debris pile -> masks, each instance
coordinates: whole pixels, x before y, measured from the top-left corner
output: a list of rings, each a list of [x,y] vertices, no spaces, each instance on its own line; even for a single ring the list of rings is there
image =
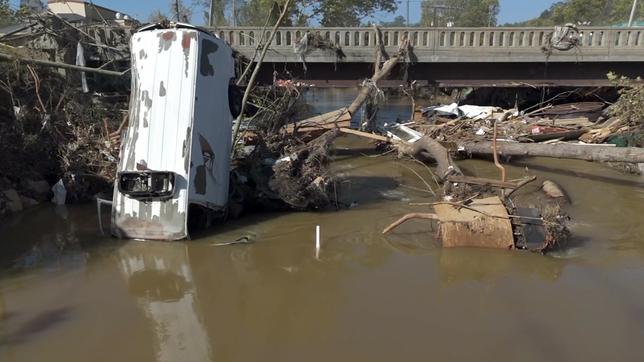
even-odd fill
[[[0,48],[0,97],[0,189],[6,202],[0,211],[16,212],[52,198],[52,186],[62,179],[67,190],[67,201],[87,201],[99,192],[109,188],[114,177],[115,163],[118,157],[120,133],[126,120],[129,85],[128,77],[109,77],[105,73],[120,74],[129,67],[128,44],[131,28],[101,24],[72,24],[54,14],[33,14],[20,19],[23,23],[12,32],[2,36]],[[89,72],[78,72],[85,69]]]
[[[416,117],[415,122],[406,126],[450,146],[453,151],[457,150],[469,154],[492,154],[490,143],[493,138],[493,127],[498,126],[499,154],[506,156],[539,156],[578,159],[609,162],[644,163],[644,153],[640,147],[644,146],[644,125],[636,116],[632,116],[622,107],[618,107],[619,102],[624,102],[623,98],[617,103],[607,108],[605,104],[600,102],[584,102],[542,106],[538,109],[519,112],[515,109],[506,110],[493,107],[461,106],[454,105],[439,107],[428,107],[423,109],[422,117]]]
[[[305,72],[307,71],[306,56],[314,50],[322,50],[334,54],[336,63],[342,61],[346,56],[339,45],[340,41],[338,38],[333,42],[329,39],[322,36],[319,31],[314,33],[309,31],[307,31],[302,37],[296,40],[293,45],[294,52],[299,55],[302,64]]]
[[[252,116],[247,117],[233,160],[233,173],[231,189],[236,190],[233,200],[236,216],[243,209],[294,209],[299,210],[323,208],[331,202],[331,186],[334,181],[327,169],[330,160],[330,148],[338,133],[328,132],[332,127],[324,125],[325,115],[319,116],[306,120],[298,121],[307,110],[297,89],[279,88],[256,88],[251,97],[251,104],[254,108]],[[332,116],[328,115],[325,122]]]

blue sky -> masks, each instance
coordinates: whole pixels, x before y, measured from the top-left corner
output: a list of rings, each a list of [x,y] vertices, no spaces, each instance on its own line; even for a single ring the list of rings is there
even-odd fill
[[[500,24],[531,19],[537,16],[544,10],[551,6],[557,0],[500,0],[501,7],[498,21]],[[148,18],[151,11],[158,9],[165,11],[169,8],[170,0],[94,0],[95,4],[122,11],[144,21]],[[396,0],[399,4],[399,8],[396,14],[382,13],[374,15],[374,20],[390,21],[397,15],[401,15],[406,16],[407,0]],[[412,23],[420,20],[420,6],[421,0],[409,0],[410,12],[410,20]],[[198,23],[202,21],[202,11],[198,9],[193,17],[193,22]],[[11,0],[12,5],[18,6],[19,0]],[[188,3],[192,0],[185,0]],[[241,2],[244,0],[236,0]]]

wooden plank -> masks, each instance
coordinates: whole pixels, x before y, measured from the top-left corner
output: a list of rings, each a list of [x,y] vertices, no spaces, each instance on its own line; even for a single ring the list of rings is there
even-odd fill
[[[592,127],[596,124],[592,122],[586,117],[577,117],[575,118],[559,118],[551,121],[543,122],[537,122],[538,125],[544,124],[544,125],[567,126],[571,126]]]
[[[387,142],[391,140],[390,139],[386,137],[379,135],[360,131],[348,128],[339,128],[340,132],[348,134],[351,134],[379,141]]]
[[[499,198],[495,196],[490,198],[478,199],[468,205],[469,209],[462,208],[449,204],[439,204],[433,207],[440,221],[440,230],[443,247],[449,248],[458,247],[476,247],[502,249],[514,249],[514,242],[511,221],[505,207]]]

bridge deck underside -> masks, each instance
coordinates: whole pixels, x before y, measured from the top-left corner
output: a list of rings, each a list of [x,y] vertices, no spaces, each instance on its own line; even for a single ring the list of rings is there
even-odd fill
[[[400,64],[396,66],[386,81],[380,83],[384,86],[395,86],[407,80],[416,80],[423,84],[430,84],[445,87],[486,87],[495,86],[504,87],[541,86],[545,85],[590,87],[611,85],[607,78],[607,73],[612,72],[634,78],[643,76],[644,62],[616,62],[554,63],[539,62],[535,63],[431,63]],[[271,83],[275,71],[277,76],[301,80],[320,86],[355,86],[359,80],[371,77],[373,73],[373,65],[366,63],[306,63],[306,72],[302,63],[268,62],[263,65],[260,74],[260,82]]]

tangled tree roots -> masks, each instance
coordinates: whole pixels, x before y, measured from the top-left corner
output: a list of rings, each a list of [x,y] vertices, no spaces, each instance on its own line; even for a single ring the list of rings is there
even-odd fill
[[[273,168],[274,174],[269,183],[271,189],[278,194],[283,201],[295,209],[313,209],[325,207],[330,203],[330,187],[333,179],[328,175],[327,168],[330,158],[329,152],[332,143],[338,135],[338,131],[330,131],[313,141],[296,149],[288,156],[278,161]]]

